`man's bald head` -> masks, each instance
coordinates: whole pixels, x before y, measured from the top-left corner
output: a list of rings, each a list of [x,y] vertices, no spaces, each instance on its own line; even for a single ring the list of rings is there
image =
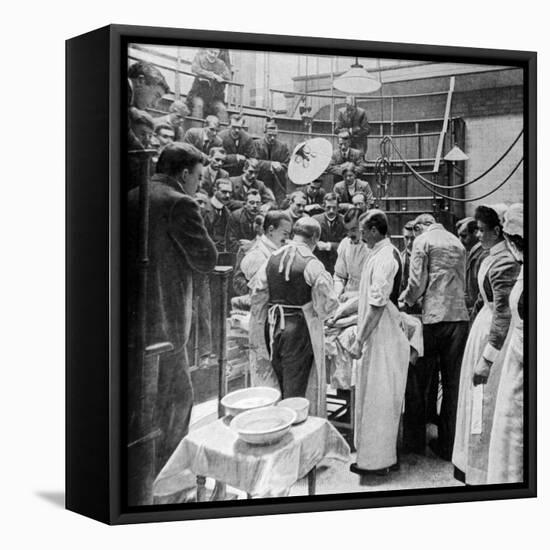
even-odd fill
[[[293,228],[294,237],[299,237],[313,247],[319,240],[321,233],[321,228],[319,222],[313,218],[307,216],[297,220]]]

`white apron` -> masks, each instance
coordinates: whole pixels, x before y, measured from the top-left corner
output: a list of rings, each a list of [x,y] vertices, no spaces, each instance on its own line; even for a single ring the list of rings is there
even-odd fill
[[[501,354],[503,366],[496,400],[494,420],[490,438],[487,483],[517,483],[523,481],[523,371],[523,321],[519,316],[518,303],[523,291],[523,267],[510,295],[510,306],[512,314],[512,319],[509,332]]]
[[[249,337],[250,343],[251,377],[253,386],[268,386],[280,389],[278,381],[271,365],[270,358],[265,338],[265,326],[268,310],[268,292],[262,291],[252,294],[251,319]],[[305,397],[310,401],[310,414],[315,416],[326,417],[326,382],[323,323],[315,313],[312,302],[308,303],[301,307],[307,324],[312,344],[314,359],[309,378]]]
[[[487,383],[474,386],[472,381],[474,369],[481,358],[489,337],[493,315],[493,304],[489,302],[485,292],[483,282],[496,257],[491,255],[483,260],[478,273],[478,282],[480,294],[485,304],[476,317],[471,329],[465,349],[461,369],[456,429],[452,460],[453,464],[464,473],[466,483],[470,485],[483,484],[487,482],[487,454],[493,418],[496,392],[500,378],[500,352],[492,366]]]
[[[390,281],[383,313],[377,326],[373,331],[366,342],[357,368],[355,441],[357,450],[357,464],[360,469],[375,470],[391,466],[397,462],[396,444],[406,385],[410,351],[409,343],[402,327],[401,317],[397,307],[389,300],[392,284]],[[359,321],[364,320],[369,306],[367,298],[372,290],[373,275],[380,261],[380,254],[387,254],[388,250],[383,249],[393,246],[387,241],[382,248],[375,248],[365,265],[360,284]]]

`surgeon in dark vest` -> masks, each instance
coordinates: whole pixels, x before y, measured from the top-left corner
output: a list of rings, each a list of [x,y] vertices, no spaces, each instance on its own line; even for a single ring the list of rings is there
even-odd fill
[[[269,300],[268,318],[265,326],[266,336],[270,352],[272,367],[279,383],[283,398],[305,396],[314,357],[312,338],[316,338],[316,334],[310,334],[309,323],[303,307],[312,301],[316,312],[322,318],[333,312],[337,305],[337,301],[330,276],[313,252],[320,237],[320,225],[315,219],[305,217],[298,220],[294,226],[294,239],[271,256],[265,267]]]

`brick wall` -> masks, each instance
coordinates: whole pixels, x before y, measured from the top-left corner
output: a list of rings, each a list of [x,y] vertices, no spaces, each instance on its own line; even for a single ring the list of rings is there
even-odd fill
[[[465,118],[466,130],[466,147],[465,151],[469,158],[465,165],[465,181],[473,179],[484,171],[503,154],[517,136],[523,126],[523,116],[516,114]],[[492,189],[506,178],[523,154],[523,139],[521,138],[506,158],[489,174],[481,180],[465,189],[465,197],[476,197]],[[472,215],[475,208],[478,204],[488,204],[502,202],[509,204],[523,200],[523,165],[515,173],[506,184],[493,194],[483,200],[467,203],[466,208],[466,215]]]

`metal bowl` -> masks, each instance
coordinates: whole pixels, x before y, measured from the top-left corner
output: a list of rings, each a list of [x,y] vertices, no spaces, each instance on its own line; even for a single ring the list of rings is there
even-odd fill
[[[240,439],[250,444],[257,445],[267,445],[275,443],[282,439],[290,429],[296,418],[296,414],[292,409],[275,406],[261,408],[247,411],[235,417],[231,422],[230,426],[234,431],[238,433]]]
[[[281,396],[280,391],[269,387],[253,387],[235,391],[228,394],[222,398],[221,403],[224,407],[227,415],[235,416],[246,411],[273,405],[279,400]]]
[[[302,422],[306,420],[308,416],[310,403],[308,399],[300,397],[293,397],[282,400],[276,406],[289,408],[295,411],[296,415],[296,419],[292,424],[297,424]]]

